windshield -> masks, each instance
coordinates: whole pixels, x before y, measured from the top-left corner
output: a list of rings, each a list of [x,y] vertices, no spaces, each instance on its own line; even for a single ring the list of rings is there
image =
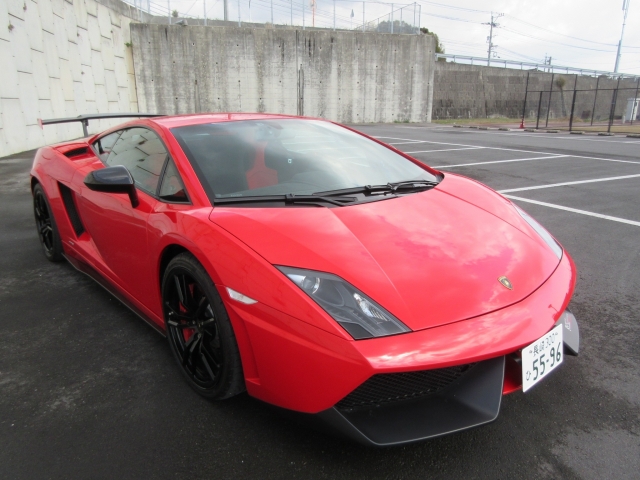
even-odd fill
[[[273,195],[307,195],[369,185],[379,185],[410,180],[437,181],[436,177],[412,162],[391,150],[349,130],[328,122],[311,120],[284,119],[280,120],[261,120],[206,124],[173,128],[172,132],[188,157],[212,200],[239,197],[261,197]]]

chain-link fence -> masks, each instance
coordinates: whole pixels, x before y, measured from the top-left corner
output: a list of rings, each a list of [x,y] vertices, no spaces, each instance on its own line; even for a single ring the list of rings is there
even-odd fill
[[[367,0],[196,0],[183,4],[178,0],[122,0],[152,16],[152,23],[176,23],[192,25],[222,25],[221,22],[248,27],[263,26],[275,28],[292,27],[305,29],[314,28],[382,33],[413,34],[420,33],[421,4],[415,3],[396,3]]]
[[[617,133],[640,133],[640,80],[635,88],[599,88],[586,90],[572,89],[547,90],[541,91],[528,91],[526,96],[523,119],[531,127],[534,123],[536,128],[550,128],[574,131],[586,131]]]

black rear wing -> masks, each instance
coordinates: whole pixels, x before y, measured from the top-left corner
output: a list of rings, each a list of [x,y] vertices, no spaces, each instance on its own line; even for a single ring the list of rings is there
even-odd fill
[[[50,119],[46,120],[38,119],[38,122],[41,128],[46,125],[77,122],[81,122],[83,127],[83,132],[85,137],[89,136],[88,129],[89,120],[100,119],[127,118],[156,117],[163,116],[165,115],[161,114],[137,113],[132,113],[99,114],[93,114],[79,115],[78,117],[74,117],[54,119]]]

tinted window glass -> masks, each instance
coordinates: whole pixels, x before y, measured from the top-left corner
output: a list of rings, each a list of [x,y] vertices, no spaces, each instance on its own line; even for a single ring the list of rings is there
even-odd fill
[[[101,160],[106,163],[107,160],[116,141],[122,132],[123,131],[118,131],[105,136],[99,139],[93,143],[93,147],[95,151],[98,155]]]
[[[292,194],[310,194],[318,192],[412,180],[437,181],[436,177],[412,162],[389,149],[345,128],[324,121],[286,119],[282,120],[255,120],[186,126],[172,129],[173,133],[192,163],[206,188],[217,198]]]
[[[160,198],[167,201],[180,202],[188,202],[188,198],[182,181],[173,161],[174,160],[169,159],[162,181],[159,193]]]
[[[137,185],[144,190],[155,195],[161,172],[167,157],[167,151],[158,136],[149,129],[136,127],[124,131],[115,144],[106,162],[108,166],[124,165],[130,171]]]

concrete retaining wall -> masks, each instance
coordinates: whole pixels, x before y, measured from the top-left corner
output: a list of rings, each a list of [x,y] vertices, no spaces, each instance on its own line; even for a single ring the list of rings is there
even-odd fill
[[[146,18],[139,11],[117,0],[0,0],[0,156],[31,149],[47,144],[82,136],[81,124],[48,126],[43,130],[37,124],[37,118],[69,117],[87,113],[138,111],[131,49],[125,45],[130,39],[129,23]],[[90,122],[90,131],[95,132],[107,127],[117,121]]]
[[[426,35],[399,35],[227,27],[177,26],[137,24],[131,26],[139,104],[141,110],[171,114],[208,111],[264,112],[317,116],[341,122],[357,122],[430,121],[434,65],[433,38]]]

